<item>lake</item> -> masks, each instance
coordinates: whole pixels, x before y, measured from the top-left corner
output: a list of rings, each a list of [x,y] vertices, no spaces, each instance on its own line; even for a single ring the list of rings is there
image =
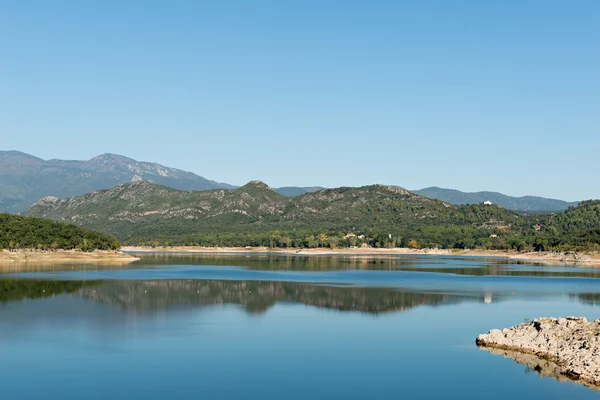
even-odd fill
[[[596,399],[599,392],[570,381],[548,377],[540,365],[525,365],[476,347],[475,336],[494,328],[503,328],[540,316],[585,316],[589,319],[600,319],[600,269],[537,265],[497,259],[418,256],[363,257],[329,256],[144,254],[139,262],[120,267],[73,265],[3,267],[0,278],[0,399],[119,399],[124,398],[289,399],[324,398],[363,399],[532,399]]]

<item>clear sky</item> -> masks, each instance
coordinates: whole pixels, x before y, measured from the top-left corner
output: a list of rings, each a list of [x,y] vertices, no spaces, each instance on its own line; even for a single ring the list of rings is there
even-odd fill
[[[470,191],[491,189],[513,195],[533,194],[575,200],[600,197],[598,181],[600,145],[600,0],[526,1],[328,0],[220,1],[59,1],[0,0],[0,149],[22,151],[44,158],[87,159],[106,151],[189,170],[211,179],[237,184],[258,178],[273,186],[293,185],[352,186],[376,183],[394,184],[413,189],[434,185]]]

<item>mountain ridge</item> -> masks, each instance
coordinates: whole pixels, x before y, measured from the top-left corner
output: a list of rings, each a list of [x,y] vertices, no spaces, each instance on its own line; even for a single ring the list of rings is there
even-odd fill
[[[26,214],[75,224],[107,232],[128,243],[140,243],[175,240],[179,243],[188,243],[203,235],[267,235],[274,231],[288,231],[300,236],[304,232],[322,233],[329,232],[354,242],[358,236],[379,236],[379,246],[409,245],[408,238],[415,237],[433,246],[455,246],[454,237],[463,234],[486,240],[495,232],[503,229],[515,235],[527,223],[515,213],[495,206],[474,205],[468,206],[455,206],[418,195],[396,186],[376,185],[327,189],[294,197],[283,197],[261,181],[253,181],[234,190],[217,189],[208,191],[182,191],[147,182],[126,184],[68,199],[46,198],[33,205]]]
[[[235,186],[210,180],[190,172],[164,166],[158,163],[139,161],[118,154],[105,153],[88,160],[65,160],[55,159],[45,160],[22,152],[14,151],[0,151],[0,212],[18,213],[27,210],[30,205],[41,198],[49,196],[62,197],[71,197],[129,182],[146,180],[184,190],[205,190],[219,188],[234,188]]]
[[[138,161],[129,157],[112,153],[104,153],[87,160],[64,160],[56,158],[47,160],[16,150],[0,151],[0,212],[20,213],[26,211],[34,202],[44,197],[52,197],[65,198],[82,195],[97,190],[106,189],[122,184],[144,180],[182,190],[235,189],[237,186],[221,182],[213,181],[191,172],[165,166],[156,162]],[[319,187],[285,187],[273,189],[287,197],[299,195],[323,189]]]
[[[528,212],[543,212],[562,211],[567,209],[572,206],[576,206],[580,202],[572,202],[535,196],[522,196],[518,197],[510,196],[497,192],[490,191],[468,192],[464,192],[454,189],[450,189],[433,186],[417,190],[413,190],[413,192],[424,196],[444,201],[448,203],[457,205],[482,203],[488,201],[510,210]]]
[[[235,189],[237,186],[211,180],[191,172],[169,167],[153,162],[138,161],[129,157],[112,153],[104,153],[87,160],[67,160],[55,159],[45,160],[29,154],[14,150],[0,152],[0,212],[20,213],[25,211],[35,202],[44,197],[69,198],[102,189],[106,189],[122,184],[141,181],[148,181],[181,190]],[[476,204],[488,201],[511,210],[527,212],[542,212],[561,211],[579,203],[533,196],[513,197],[494,192],[461,192],[457,190],[432,187],[411,191],[429,198],[441,200],[451,204]],[[306,187],[285,186],[273,189],[284,197],[295,197],[327,189],[319,186]]]

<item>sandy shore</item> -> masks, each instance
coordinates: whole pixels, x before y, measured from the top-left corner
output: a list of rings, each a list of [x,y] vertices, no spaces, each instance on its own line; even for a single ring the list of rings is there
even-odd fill
[[[104,251],[98,250],[90,252],[85,252],[73,250],[41,251],[27,250],[9,251],[5,250],[0,252],[0,269],[4,265],[10,265],[13,263],[30,262],[41,263],[64,263],[83,262],[87,263],[91,262],[96,263],[119,263],[117,264],[127,263],[139,260],[139,258],[119,251]]]
[[[396,255],[426,255],[468,257],[488,257],[512,259],[545,264],[575,264],[581,266],[600,267],[600,254],[594,254],[545,252],[518,252],[491,250],[451,250],[435,249],[383,248],[360,248],[338,249],[319,248],[313,249],[273,249],[266,247],[196,247],[184,246],[162,247],[141,247],[129,246],[121,250],[136,253],[153,252],[176,253],[208,253],[212,254],[241,253],[259,253],[313,255],[354,255],[373,256]]]

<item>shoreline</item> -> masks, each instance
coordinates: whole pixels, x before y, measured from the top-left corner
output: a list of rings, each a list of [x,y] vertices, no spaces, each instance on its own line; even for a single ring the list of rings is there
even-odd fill
[[[0,251],[0,269],[4,266],[16,263],[25,263],[29,262],[42,263],[71,263],[75,262],[96,263],[109,263],[122,264],[137,261],[141,258],[120,251],[98,250],[86,252],[74,250],[38,251],[21,249],[22,250],[10,251],[4,250]]]
[[[340,249],[318,248],[310,249],[254,247],[208,247],[186,246],[159,247],[139,246],[123,246],[122,251],[132,253],[153,253],[228,254],[248,254],[263,253],[289,255],[316,255],[325,256],[329,255],[368,256],[411,255],[425,255],[459,257],[486,257],[540,263],[549,265],[566,264],[574,264],[579,266],[600,267],[600,255],[570,252],[524,252],[493,250],[469,250],[435,249],[384,248],[350,248]]]

